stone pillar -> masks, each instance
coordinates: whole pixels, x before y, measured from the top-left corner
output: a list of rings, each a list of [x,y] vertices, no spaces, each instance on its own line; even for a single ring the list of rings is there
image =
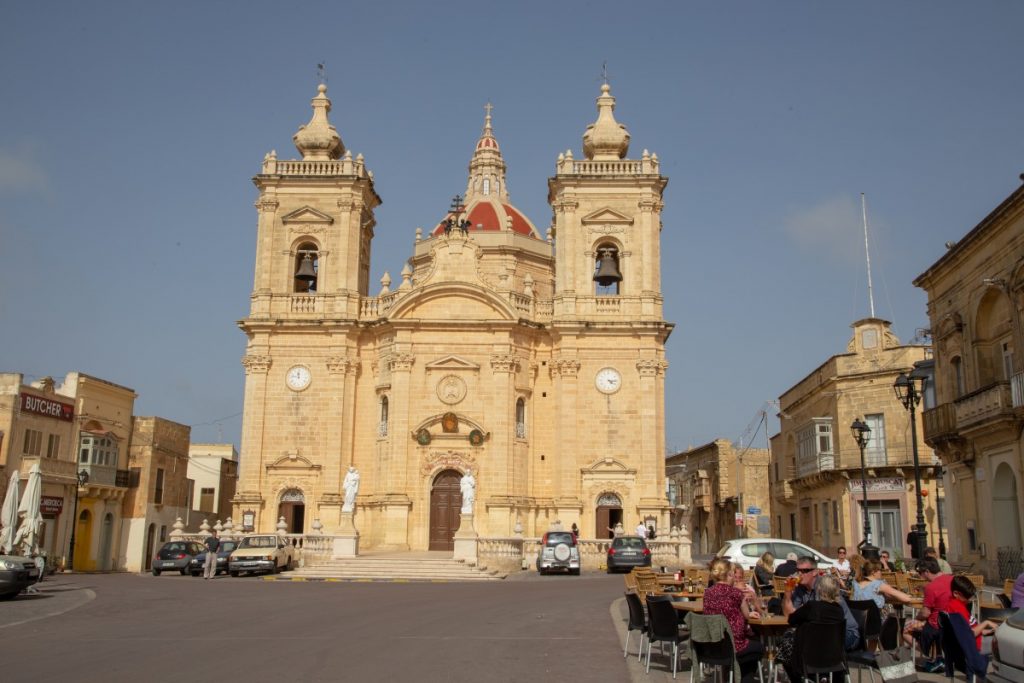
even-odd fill
[[[355,527],[354,522],[354,512],[342,512],[338,531],[334,534],[332,554],[332,558],[339,558],[354,557],[358,555],[359,533]]]
[[[474,526],[473,513],[461,512],[460,528],[454,533],[454,548],[453,559],[463,561],[470,564],[476,564],[477,560],[477,545],[478,535]]]
[[[262,520],[262,508],[263,500],[260,494],[263,488],[264,442],[265,416],[264,411],[269,369],[272,364],[272,358],[268,355],[250,351],[242,359],[246,376],[244,394],[244,407],[241,440],[241,452],[237,490],[233,505],[233,516],[241,518],[243,511],[251,506],[256,514],[258,520]],[[255,526],[258,530],[262,528],[262,521],[258,521]]]

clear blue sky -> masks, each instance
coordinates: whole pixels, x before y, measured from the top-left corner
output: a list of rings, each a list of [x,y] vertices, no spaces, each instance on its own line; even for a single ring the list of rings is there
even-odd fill
[[[465,185],[467,165],[490,99],[513,200],[543,231],[550,221],[545,188],[558,153],[571,147],[579,157],[583,129],[594,120],[602,62],[607,61],[619,119],[632,132],[631,156],[656,151],[668,176],[662,248],[666,316],[677,325],[668,346],[667,445],[671,449],[740,436],[761,407],[847,344],[850,323],[868,314],[859,195],[867,193],[877,310],[906,342],[927,324],[924,296],[910,282],[1013,190],[1024,167],[1024,89],[1022,85],[1024,2],[998,2],[683,2],[350,3],[210,2],[142,3],[16,2],[5,7],[0,54],[0,369],[32,378],[80,370],[135,388],[137,411],[193,425],[193,441],[238,440],[242,405],[244,337],[234,324],[247,313],[252,280],[256,216],[251,179],[269,149],[294,159],[291,135],[309,119],[318,61],[327,63],[333,121],[350,150],[365,155],[383,199],[373,249],[372,279],[398,274],[411,251],[414,229],[433,224]]]

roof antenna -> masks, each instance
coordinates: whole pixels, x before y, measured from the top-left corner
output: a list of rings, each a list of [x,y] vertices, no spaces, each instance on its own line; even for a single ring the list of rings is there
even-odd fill
[[[317,80],[320,85],[326,85],[328,81],[326,70],[326,62],[321,62],[317,64]]]
[[[866,201],[865,194],[861,193],[862,214],[865,246],[865,250],[867,270],[867,281],[869,298],[870,314],[871,319],[875,317],[875,310],[873,296],[872,278],[869,247],[868,240],[868,224],[866,210]]]

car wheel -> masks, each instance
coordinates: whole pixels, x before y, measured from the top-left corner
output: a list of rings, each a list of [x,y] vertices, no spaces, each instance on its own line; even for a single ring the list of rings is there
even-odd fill
[[[16,592],[12,592],[3,594],[0,594],[0,600],[12,600],[18,595],[20,591]]]
[[[576,568],[574,569],[570,569],[570,574],[573,575],[578,576],[582,573],[580,568]]]
[[[239,572],[234,570],[231,570],[229,573],[231,577],[237,578],[239,576]]]
[[[179,572],[181,576],[185,576],[188,572],[189,571],[185,568],[183,568],[179,570]]]
[[[190,572],[191,576],[194,577],[198,577],[200,576],[200,572]]]

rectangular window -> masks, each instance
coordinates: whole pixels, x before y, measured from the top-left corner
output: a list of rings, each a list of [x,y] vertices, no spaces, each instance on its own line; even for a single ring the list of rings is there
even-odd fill
[[[46,457],[51,458],[59,458],[60,442],[60,435],[50,434],[48,437],[48,444]]]
[[[1008,381],[1012,379],[1013,373],[1013,357],[1012,348],[1008,342],[1004,342],[1001,346],[1002,352],[1002,356],[1004,379]]]
[[[814,532],[818,533],[820,530],[818,505],[816,502],[813,506],[813,511],[812,515],[814,528]]]
[[[865,461],[867,466],[884,466],[887,464],[886,441],[884,414],[869,414],[864,416],[864,420],[870,430],[869,435],[868,442],[865,448]]]
[[[211,487],[203,487],[201,489],[199,509],[205,511],[214,511],[214,493],[215,489]]]
[[[157,468],[156,475],[154,497],[154,504],[162,504],[163,500],[164,478],[164,470],[161,468]]]
[[[23,451],[24,455],[35,456],[41,455],[42,432],[38,431],[38,430],[26,429],[25,434]]]
[[[836,531],[840,531],[840,519],[839,514],[838,501],[832,501],[832,509],[834,529]]]
[[[797,432],[797,476],[803,476],[819,472],[833,470],[835,466],[832,439],[832,418],[828,417],[815,418]]]

